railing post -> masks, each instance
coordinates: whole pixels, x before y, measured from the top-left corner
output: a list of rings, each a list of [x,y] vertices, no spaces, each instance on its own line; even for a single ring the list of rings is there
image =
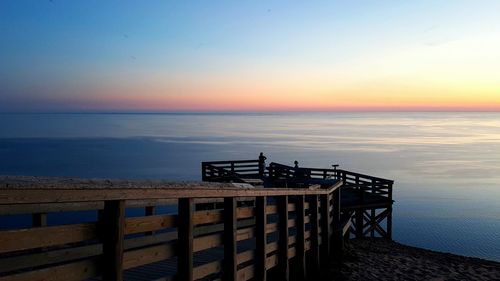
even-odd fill
[[[236,238],[237,228],[236,203],[236,197],[225,197],[224,200],[224,261],[223,280],[230,281],[237,280],[237,262],[236,258],[237,252],[237,242]]]
[[[311,252],[310,256],[311,258],[311,262],[312,268],[311,272],[317,277],[317,272],[318,274],[320,268],[319,245],[319,216],[318,195],[312,195],[311,194],[309,204],[311,218],[310,216],[311,233],[310,231]]]
[[[104,208],[101,214],[100,228],[100,232],[102,236],[103,250],[103,255],[102,276],[104,281],[119,281],[123,280],[123,266],[124,236],[125,214],[125,200],[113,200],[111,201],[105,201]]]
[[[202,174],[202,181],[206,181],[207,180],[207,176],[206,165],[203,161],[201,164]]]
[[[267,252],[266,254],[267,236],[266,230],[267,222],[267,215],[266,211],[267,203],[267,196],[260,196],[256,198],[255,218],[256,220],[256,240],[255,269],[255,279],[258,280],[266,281],[266,266]]]
[[[306,240],[305,235],[305,204],[303,195],[298,195],[300,196],[296,196],[296,205],[295,209],[296,215],[296,248],[297,274],[297,280],[303,280],[307,277],[306,266],[306,251],[305,244]]]
[[[145,209],[145,216],[153,216],[155,214],[156,206],[146,206]],[[154,233],[154,231],[149,231],[144,234],[146,235],[153,235]]]
[[[322,194],[321,197],[321,211],[322,209],[321,216],[321,231],[322,243],[321,247],[322,251],[322,259],[321,257],[323,267],[328,266],[328,262],[330,257],[331,245],[330,246],[331,236],[331,231],[330,227],[331,223],[330,200],[330,194]]]
[[[193,198],[180,198],[178,204],[178,245],[177,249],[178,257],[178,279],[176,280],[183,281],[193,281]]]
[[[279,218],[278,227],[279,231],[278,252],[278,269],[280,276],[282,280],[289,280],[289,269],[288,246],[288,239],[289,235],[288,224],[288,196],[279,196],[278,199],[278,210]]]
[[[32,226],[34,227],[38,227],[47,226],[47,213],[33,213],[32,216]]]

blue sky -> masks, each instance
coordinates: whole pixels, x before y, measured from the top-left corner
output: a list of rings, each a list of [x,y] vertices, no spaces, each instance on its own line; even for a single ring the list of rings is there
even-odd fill
[[[130,110],[134,111],[209,110],[350,109],[358,102],[362,108],[404,108],[412,104],[423,108],[435,104],[445,107],[449,104],[459,108],[470,101],[462,96],[471,94],[456,89],[480,88],[481,106],[493,103],[499,105],[496,65],[499,54],[493,50],[498,44],[500,2],[496,1],[150,1],[4,1],[0,2],[0,111],[101,111]],[[468,64],[476,68],[460,73],[452,73],[458,68],[467,68]],[[268,96],[276,96],[271,105],[266,101]],[[279,99],[291,99],[280,107]],[[432,84],[432,89],[424,88],[421,84]],[[462,85],[464,77],[469,77],[466,86]],[[446,97],[436,101],[436,94]],[[422,102],[419,97],[420,93],[426,97]],[[452,103],[458,98],[461,104]]]

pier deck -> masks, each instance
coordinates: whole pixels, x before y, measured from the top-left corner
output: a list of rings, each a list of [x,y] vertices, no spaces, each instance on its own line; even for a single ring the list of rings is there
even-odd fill
[[[390,216],[392,212],[392,181],[336,169],[318,169],[291,167],[275,163],[266,164],[262,156],[255,160],[204,162],[202,168],[203,182],[177,183],[158,181],[122,181],[11,177],[0,178],[0,281],[37,280],[259,280],[289,279],[291,275],[299,279],[318,278],[331,257],[342,252],[343,242],[351,236],[381,236],[389,238],[391,233]],[[387,227],[381,226],[385,219]]]

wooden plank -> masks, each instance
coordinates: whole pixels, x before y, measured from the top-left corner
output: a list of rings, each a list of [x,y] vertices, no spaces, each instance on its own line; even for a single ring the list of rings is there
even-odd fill
[[[197,252],[201,251],[220,246],[222,246],[224,241],[222,233],[218,233],[214,234],[200,237],[194,238],[193,243],[193,252]]]
[[[50,203],[79,202],[110,200],[126,200],[155,199],[198,198],[238,197],[274,196],[328,194],[333,189],[340,187],[342,183],[339,183],[327,190],[321,189],[312,190],[308,189],[278,188],[246,188],[240,187],[228,188],[201,187],[194,185],[191,189],[184,186],[163,188],[103,188],[99,187],[88,189],[56,189],[30,188],[0,189],[0,204],[17,204]]]
[[[124,241],[125,217],[125,201],[121,200],[115,200],[111,201],[106,201],[99,226],[102,229],[101,234],[103,245],[103,259],[104,263],[102,268],[103,280],[116,280],[120,281],[123,280],[123,263]]]
[[[125,221],[125,235],[144,232],[150,232],[167,228],[176,227],[176,221],[177,215],[156,215],[154,216],[141,217],[127,218]]]
[[[207,211],[197,211],[194,213],[193,220],[193,224],[196,225],[204,224],[217,223],[221,223],[222,221],[223,215],[222,211],[218,210],[209,210]]]
[[[279,242],[278,252],[279,274],[280,278],[284,280],[289,280],[289,269],[288,246],[288,196],[279,196],[277,200],[279,219],[278,223],[279,227],[279,237],[278,244]]]
[[[253,265],[249,265],[237,271],[237,279],[234,279],[240,281],[244,281],[252,279],[254,276],[254,267]]]
[[[311,227],[310,234],[311,250],[310,257],[312,269],[312,274],[314,275],[318,273],[320,268],[319,245],[319,222],[318,215],[319,217],[318,195],[312,195],[309,197],[310,209],[310,223]]]
[[[223,280],[230,281],[237,280],[237,261],[236,257],[237,251],[237,242],[236,237],[237,227],[236,204],[236,198],[232,197],[224,198],[224,267]]]
[[[195,280],[202,279],[210,275],[220,272],[222,267],[222,262],[220,261],[214,261],[209,263],[208,263],[198,266],[194,268],[194,275],[193,277]]]
[[[178,266],[177,264],[178,272],[178,280],[183,281],[194,281],[193,270],[193,223],[193,198],[180,198],[178,206],[178,246],[177,250],[178,256]]]
[[[237,264],[240,265],[247,262],[252,261],[258,261],[254,259],[256,258],[255,250],[248,250],[237,254]]]
[[[247,227],[249,228],[239,229],[237,230],[236,235],[236,239],[237,241],[241,241],[253,238],[255,235],[255,229],[252,227]]]
[[[255,278],[258,280],[266,281],[266,255],[267,233],[267,216],[266,212],[267,206],[267,197],[263,196],[256,198],[255,218],[256,222],[256,227],[255,234],[256,238],[255,257]]]
[[[86,246],[51,251],[47,251],[25,255],[21,255],[3,258],[1,260],[0,272],[8,272],[31,267],[36,267],[63,262],[96,256],[102,254],[102,245],[98,244]]]
[[[154,246],[136,250],[127,251],[124,253],[123,264],[123,269],[128,269],[152,263],[168,259],[175,255],[175,247],[171,244],[164,244],[162,245]]]
[[[89,259],[91,260],[86,260],[42,269],[0,277],[0,281],[24,281],[28,280],[33,281],[44,281],[48,280],[55,281],[78,281],[83,280],[97,276],[99,273],[98,262],[94,259]]]
[[[301,280],[305,280],[306,276],[307,276],[306,269],[305,237],[305,200],[304,196],[295,196],[296,206],[296,249],[297,277]]]
[[[97,238],[97,230],[96,223],[85,223],[83,224],[78,224],[58,226],[39,227],[27,229],[0,231],[0,253],[10,252],[30,249],[35,248],[46,247],[90,240]]]

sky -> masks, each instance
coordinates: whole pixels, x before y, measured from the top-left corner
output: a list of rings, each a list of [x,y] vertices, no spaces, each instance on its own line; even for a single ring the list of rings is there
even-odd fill
[[[161,112],[186,111],[500,111],[500,1],[423,0],[417,1],[126,1],[1,0],[0,5],[0,112]]]

